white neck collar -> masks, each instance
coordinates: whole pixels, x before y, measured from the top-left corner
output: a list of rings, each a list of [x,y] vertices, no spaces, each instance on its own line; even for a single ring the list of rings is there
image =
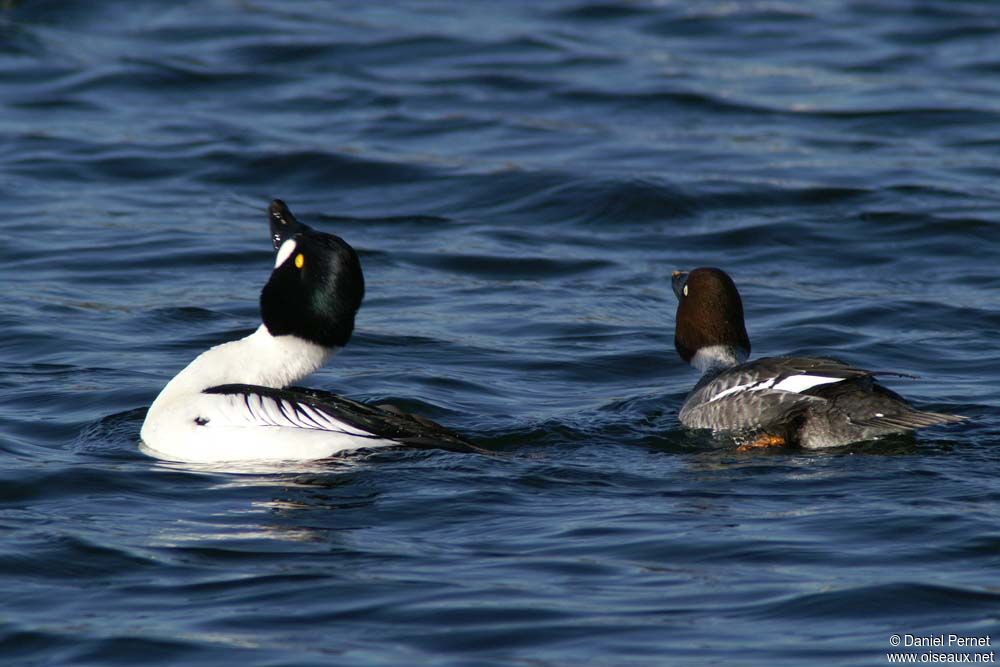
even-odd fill
[[[714,345],[700,348],[692,358],[690,364],[703,373],[713,370],[728,368],[745,362],[749,354],[741,348],[724,345]]]
[[[168,384],[162,393],[167,394],[187,391],[200,392],[209,387],[224,384],[247,384],[281,388],[300,380],[321,367],[340,348],[327,348],[291,335],[274,336],[262,324],[254,333],[242,339],[215,346],[197,357]]]

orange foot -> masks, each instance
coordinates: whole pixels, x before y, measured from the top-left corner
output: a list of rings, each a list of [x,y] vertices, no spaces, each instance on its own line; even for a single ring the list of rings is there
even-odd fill
[[[783,437],[769,434],[761,434],[753,441],[739,445],[735,450],[739,452],[746,452],[754,449],[785,446],[786,442]]]

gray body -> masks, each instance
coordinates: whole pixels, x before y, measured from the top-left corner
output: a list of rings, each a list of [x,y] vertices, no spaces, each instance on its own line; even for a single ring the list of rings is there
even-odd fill
[[[788,444],[811,448],[833,447],[933,425],[961,421],[961,417],[917,410],[898,395],[878,383],[873,372],[857,368],[833,359],[801,357],[770,357],[707,372],[688,396],[679,413],[679,421],[687,427],[781,436]]]

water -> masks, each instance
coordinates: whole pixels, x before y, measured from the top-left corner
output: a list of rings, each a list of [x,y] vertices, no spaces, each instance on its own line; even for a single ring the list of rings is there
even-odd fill
[[[331,3],[302,0],[140,2],[23,0],[0,9],[0,193],[5,205],[0,257],[0,451],[0,653],[4,665],[771,665],[882,665],[891,634],[1000,636],[1000,539],[998,465],[1000,386],[1000,186],[1000,10],[992,2],[608,2]],[[144,411],[166,381],[202,349],[252,331],[271,259],[264,206],[278,195],[305,221],[347,238],[361,253],[369,289],[352,344],[308,384],[367,400],[391,400],[443,422],[502,454],[492,458],[436,452],[396,452],[268,470],[181,466],[146,458],[136,446]],[[695,378],[672,351],[671,269],[724,266],[742,286],[755,353],[826,352],[865,366],[918,374],[889,384],[924,407],[970,415],[969,423],[837,451],[744,453],[677,428],[675,413]]]

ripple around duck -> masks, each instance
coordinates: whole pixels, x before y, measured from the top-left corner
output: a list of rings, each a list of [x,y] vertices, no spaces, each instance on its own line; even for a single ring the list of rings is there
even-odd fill
[[[690,215],[697,210],[697,203],[688,195],[671,185],[643,179],[616,181],[596,179],[578,179],[557,174],[529,174],[493,175],[472,184],[476,187],[469,193],[474,195],[477,188],[490,192],[490,196],[495,196],[497,186],[510,195],[498,201],[471,202],[466,205],[487,207],[491,215],[500,215],[539,222],[578,223],[611,222],[621,224],[678,218]]]
[[[511,280],[521,280],[533,278],[577,275],[608,267],[610,263],[593,260],[558,260],[545,257],[503,257],[445,254],[438,254],[431,256],[401,257],[417,265],[432,266],[437,269],[468,276],[493,277],[501,277]]]
[[[937,586],[917,583],[902,582],[882,585],[862,587],[801,596],[767,605],[753,612],[767,618],[795,617],[856,620],[859,614],[867,620],[890,620],[896,623],[911,618],[918,618],[925,623],[936,618],[941,621],[947,620],[951,614],[960,609],[964,612],[980,610],[985,611],[997,603],[998,595],[994,592],[969,590],[955,587]]]
[[[234,48],[230,53],[233,58],[256,65],[267,64],[302,65],[304,60],[335,61],[341,66],[361,65],[372,66],[398,63],[402,57],[411,62],[433,60],[441,58],[453,58],[458,54],[482,48],[477,42],[439,35],[418,35],[409,37],[354,42],[342,41],[335,43],[326,40],[310,43],[283,43],[276,40],[252,43]],[[540,48],[547,51],[547,46],[539,40],[525,40],[501,43],[499,49],[515,51],[521,49],[529,51]]]
[[[614,107],[619,109],[650,110],[666,108],[691,111],[709,111],[720,114],[763,115],[779,113],[779,110],[730,100],[700,92],[680,90],[659,90],[635,92],[628,92],[619,90],[569,89],[560,92],[560,96],[566,104],[582,104]]]
[[[241,185],[255,183],[262,187],[278,188],[290,190],[306,187],[327,187],[335,184],[342,187],[358,183],[370,187],[376,184],[391,184],[424,179],[432,174],[429,169],[396,162],[390,162],[320,151],[283,151],[279,153],[261,154],[220,154],[211,157],[215,164],[206,175],[209,180],[222,184]]]

